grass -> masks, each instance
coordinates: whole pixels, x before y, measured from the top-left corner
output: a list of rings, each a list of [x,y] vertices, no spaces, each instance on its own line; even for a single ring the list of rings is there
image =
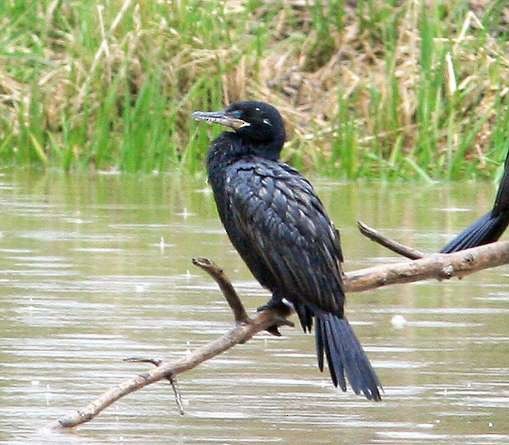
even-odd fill
[[[202,171],[206,146],[217,130],[192,122],[191,111],[217,109],[234,100],[251,97],[271,102],[282,110],[291,134],[283,156],[299,168],[338,178],[420,179],[462,179],[494,176],[509,148],[508,60],[509,8],[503,0],[399,1],[372,0],[284,1],[184,0],[174,1],[109,0],[3,0],[0,6],[0,165],[71,170],[119,170],[129,172],[155,172],[177,169],[192,173]]]

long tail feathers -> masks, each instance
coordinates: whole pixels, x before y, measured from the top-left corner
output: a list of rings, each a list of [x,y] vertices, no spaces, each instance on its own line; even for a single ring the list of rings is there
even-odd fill
[[[439,252],[443,253],[450,253],[486,244],[497,241],[504,232],[509,223],[509,150],[504,165],[504,172],[499,184],[494,204],[492,210],[477,220],[454,238]]]
[[[308,332],[311,333],[313,325],[313,318],[314,314],[312,310],[305,305],[299,304],[294,305],[294,306],[298,316],[301,325],[304,332]]]
[[[382,386],[352,328],[346,319],[338,317],[329,313],[316,314],[315,324],[315,334],[318,365],[322,372],[324,367],[324,354],[327,361],[332,381],[335,387],[339,386],[345,392],[347,379],[353,391],[357,394],[363,393],[368,400],[380,401]]]
[[[497,241],[504,231],[509,223],[509,214],[506,212],[493,215],[493,212],[489,212],[477,220],[454,238],[444,247],[439,251],[442,253],[450,253],[486,244]]]

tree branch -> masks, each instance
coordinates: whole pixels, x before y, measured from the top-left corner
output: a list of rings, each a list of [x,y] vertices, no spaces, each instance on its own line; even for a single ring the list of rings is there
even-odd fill
[[[477,271],[498,266],[509,263],[509,242],[505,241],[485,245],[449,254],[436,253],[414,261],[410,261],[367,268],[347,273],[345,279],[345,288],[347,292],[359,292],[369,290],[388,285],[407,283],[431,279],[441,280],[456,277],[460,278]]]
[[[391,239],[382,234],[378,231],[370,227],[363,222],[359,220],[357,223],[359,231],[365,236],[375,242],[381,245],[398,254],[413,260],[419,259],[424,257],[427,255],[420,251],[411,247],[406,246],[399,242]]]
[[[171,375],[165,378],[169,381],[170,385],[171,384],[178,410],[181,415],[184,415],[184,410],[181,395],[177,387],[176,379]],[[150,358],[142,358],[132,357],[124,359],[125,362],[138,363],[150,363],[157,367],[163,363],[162,360]]]
[[[205,271],[214,279],[219,286],[223,294],[233,313],[235,322],[240,323],[247,322],[249,318],[243,304],[233,286],[225,274],[223,270],[210,260],[202,257],[192,259],[193,264]]]
[[[54,424],[49,426],[53,428],[71,428],[91,420],[106,408],[119,399],[148,385],[194,368],[201,363],[231,348],[237,344],[248,340],[257,333],[266,329],[277,322],[278,315],[276,311],[268,310],[259,313],[247,323],[238,324],[221,337],[207,344],[202,346],[186,356],[172,363],[163,363],[147,372],[138,375],[123,382],[107,391],[85,407],[70,415],[61,418]]]
[[[283,314],[273,310],[265,310],[257,313],[254,318],[249,319],[241,302],[233,287],[220,268],[210,261],[202,258],[194,260],[194,264],[208,272],[218,283],[234,313],[236,325],[221,337],[202,346],[186,356],[172,363],[158,362],[158,366],[145,373],[133,377],[108,390],[81,410],[61,418],[49,427],[54,428],[71,428],[91,420],[117,400],[132,392],[163,379],[170,379],[231,348],[237,344],[245,342],[261,331],[266,330],[272,326],[290,323],[283,318],[289,314]],[[359,292],[393,284],[406,283],[434,278],[439,280],[465,276],[476,271],[509,263],[509,242],[498,242],[450,254],[436,254],[414,261],[373,267],[347,273],[345,277],[345,288],[347,292]]]

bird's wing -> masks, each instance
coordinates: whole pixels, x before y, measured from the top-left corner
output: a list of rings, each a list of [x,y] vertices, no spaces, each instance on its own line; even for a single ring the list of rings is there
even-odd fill
[[[227,176],[226,191],[229,201],[230,216],[239,230],[247,239],[258,257],[272,273],[282,297],[309,305],[313,308],[337,314],[342,317],[344,300],[341,263],[343,259],[340,244],[339,233],[328,217],[321,202],[308,181],[295,170],[285,164],[257,158],[251,162],[245,161],[234,164]]]

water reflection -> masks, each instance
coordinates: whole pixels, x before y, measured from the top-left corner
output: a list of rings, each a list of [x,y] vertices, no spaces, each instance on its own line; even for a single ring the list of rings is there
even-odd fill
[[[49,421],[90,401],[93,396],[144,367],[121,362],[128,355],[175,358],[221,334],[230,324],[230,315],[213,282],[189,264],[192,256],[208,255],[218,261],[233,278],[250,309],[262,304],[268,295],[253,280],[226,239],[203,180],[185,180],[177,175],[156,177],[67,177],[54,174],[43,176],[7,173],[0,177],[0,394],[0,441],[13,444],[38,443],[276,443],[301,444],[358,443],[449,443],[492,444],[509,443],[509,331],[507,327],[509,292],[508,268],[499,268],[449,282],[426,282],[349,296],[349,315],[384,384],[386,395],[383,403],[373,404],[349,393],[338,393],[316,369],[312,337],[287,328],[280,340],[263,335],[179,378],[187,415],[179,417],[171,391],[164,382],[135,394],[114,405],[99,418],[77,432],[58,434],[43,429]],[[359,236],[354,225],[356,217],[423,251],[435,251],[453,234],[489,207],[495,190],[489,185],[469,184],[447,185],[350,184],[318,181],[318,191],[342,231],[347,270],[395,260],[388,252]],[[398,329],[391,322],[394,316],[404,317],[405,324]]]

